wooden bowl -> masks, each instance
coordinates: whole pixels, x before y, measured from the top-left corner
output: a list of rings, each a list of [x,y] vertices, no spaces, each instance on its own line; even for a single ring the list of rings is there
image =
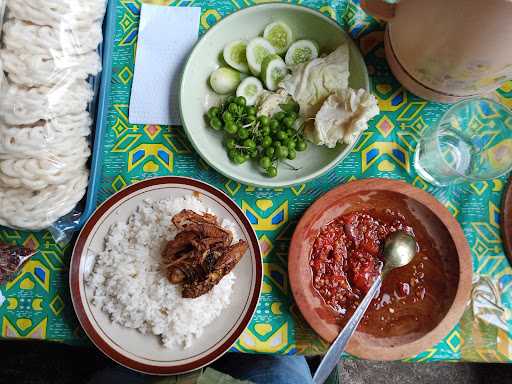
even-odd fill
[[[413,318],[407,325],[395,327],[387,334],[380,335],[364,333],[358,329],[348,344],[347,352],[360,358],[376,360],[395,360],[413,356],[431,347],[438,342],[457,324],[463,313],[470,294],[472,278],[472,261],[469,247],[461,227],[449,211],[430,194],[400,181],[381,179],[366,179],[345,184],[327,193],[313,204],[306,212],[298,224],[293,236],[289,252],[289,271],[291,288],[298,307],[308,323],[323,339],[332,342],[341,329],[340,318],[325,302],[313,286],[312,273],[309,263],[312,247],[320,229],[325,225],[341,215],[354,211],[369,209],[383,210],[388,208],[403,215],[408,223],[413,227],[420,249],[418,256],[428,256],[428,252],[435,252],[445,277],[441,279],[432,272],[433,268],[425,270],[425,280],[432,287],[428,301],[436,312],[428,313],[428,303],[421,309],[429,314],[425,317]],[[392,271],[387,277],[382,288],[385,293],[387,283],[393,280],[393,274],[398,271]]]

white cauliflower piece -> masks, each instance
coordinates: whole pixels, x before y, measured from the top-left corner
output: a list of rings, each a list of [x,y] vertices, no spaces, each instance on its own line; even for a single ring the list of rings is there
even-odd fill
[[[348,88],[337,91],[327,97],[316,115],[314,125],[310,125],[305,132],[307,138],[314,143],[318,145],[324,145],[329,148],[334,148],[338,142],[343,142],[347,144],[352,144],[358,137],[360,133],[368,128],[368,121],[380,113],[380,111],[375,96],[363,89],[356,90]]]
[[[279,86],[285,89],[300,106],[300,114],[306,118],[313,118],[328,95],[348,87],[349,71],[349,48],[347,43],[345,42],[327,56],[314,59],[307,63],[301,64],[291,67],[292,73],[285,77]]]
[[[257,109],[258,107],[257,114],[259,116],[264,115],[269,117],[273,116],[277,112],[281,111],[280,104],[285,104],[290,101],[290,97],[284,89],[278,89],[276,92],[262,91],[261,95],[258,100]]]

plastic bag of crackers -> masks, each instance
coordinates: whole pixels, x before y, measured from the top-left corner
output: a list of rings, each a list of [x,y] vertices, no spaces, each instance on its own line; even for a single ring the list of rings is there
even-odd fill
[[[64,228],[77,221],[80,215],[79,203],[86,193],[89,178],[88,161],[91,154],[90,138],[93,120],[91,103],[95,95],[92,83],[101,70],[101,63],[98,46],[102,41],[102,23],[106,7],[106,0],[0,0],[0,110],[0,225],[16,229],[33,230]]]

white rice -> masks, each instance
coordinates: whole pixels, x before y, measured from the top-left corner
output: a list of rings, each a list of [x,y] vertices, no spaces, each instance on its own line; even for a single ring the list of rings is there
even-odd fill
[[[86,282],[93,290],[92,303],[108,314],[112,321],[129,328],[134,328],[145,334],[152,334],[160,336],[164,347],[189,347],[195,339],[201,335],[205,327],[214,321],[229,304],[235,278],[233,273],[228,274],[208,293],[195,299],[181,298],[181,286],[170,284],[160,267],[161,253],[167,242],[175,237],[178,231],[171,221],[172,217],[185,208],[200,213],[208,212],[202,202],[194,197],[193,196],[156,201],[144,200],[129,218],[128,223],[119,222],[112,225],[106,237],[104,251],[97,256],[91,273],[86,276]],[[235,242],[239,237],[234,224],[225,219],[221,222],[223,227],[233,232]]]

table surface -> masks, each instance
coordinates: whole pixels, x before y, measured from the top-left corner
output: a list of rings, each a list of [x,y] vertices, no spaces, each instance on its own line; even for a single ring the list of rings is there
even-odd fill
[[[117,15],[114,38],[113,69],[106,136],[102,153],[103,161],[100,194],[101,201],[127,185],[145,178],[169,174],[194,177],[220,188],[238,203],[250,219],[258,235],[263,253],[265,273],[261,298],[252,322],[232,348],[238,351],[283,354],[312,354],[324,352],[327,346],[307,325],[298,312],[290,292],[286,268],[289,241],[297,220],[311,203],[331,188],[354,179],[373,177],[401,179],[433,194],[448,208],[461,224],[472,250],[475,279],[474,297],[461,321],[439,344],[408,360],[415,361],[512,361],[512,268],[505,257],[500,236],[500,201],[506,182],[505,178],[439,189],[428,185],[415,174],[411,158],[417,141],[424,129],[446,110],[447,106],[426,101],[405,91],[391,74],[384,58],[383,39],[383,25],[366,15],[353,0],[326,1],[305,0],[299,3],[315,9],[336,20],[356,41],[365,57],[372,82],[372,91],[378,98],[382,113],[371,122],[369,130],[364,133],[351,154],[327,174],[309,183],[281,189],[264,189],[245,186],[224,177],[208,167],[192,149],[181,127],[131,125],[128,121],[128,108],[136,47],[140,6],[140,0],[116,0]],[[39,248],[39,254],[30,260],[14,281],[0,288],[1,336],[7,338],[30,338],[60,341],[73,344],[89,343],[74,315],[68,289],[68,269],[71,247],[55,244],[49,232],[31,233],[0,228],[0,240]],[[190,1],[153,0],[149,2],[165,5],[202,6],[201,33],[235,10],[250,5],[251,1],[241,0],[209,2],[204,0]],[[512,81],[496,93],[504,104],[512,107]]]

